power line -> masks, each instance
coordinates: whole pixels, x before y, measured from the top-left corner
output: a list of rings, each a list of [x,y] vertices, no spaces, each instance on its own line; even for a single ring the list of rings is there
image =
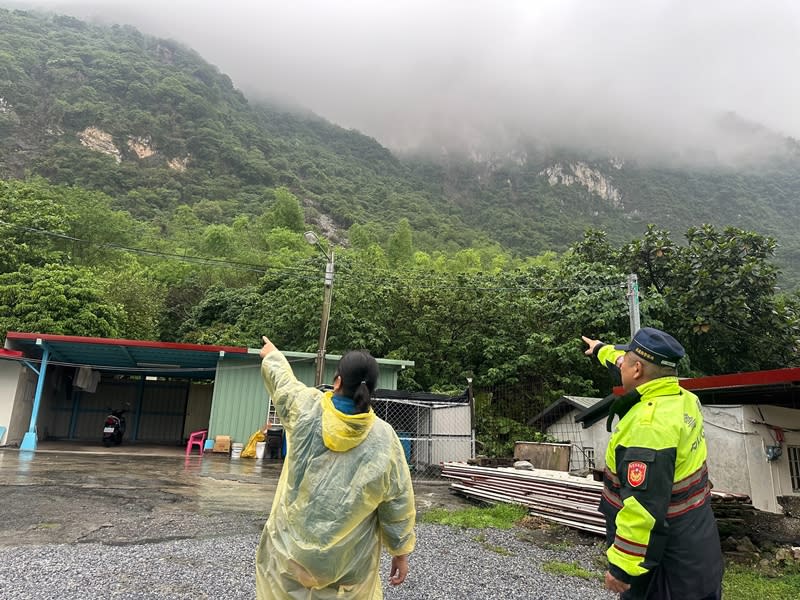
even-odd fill
[[[295,267],[286,267],[264,266],[238,261],[167,252],[142,248],[137,248],[109,242],[96,242],[79,238],[62,233],[15,224],[0,220],[0,224],[38,234],[102,248],[107,248],[140,254],[209,265],[251,271],[266,274],[271,270],[292,272],[313,273],[315,269]]]

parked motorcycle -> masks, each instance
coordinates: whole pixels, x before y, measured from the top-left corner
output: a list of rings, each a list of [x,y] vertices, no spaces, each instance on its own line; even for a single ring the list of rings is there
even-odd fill
[[[108,447],[112,445],[120,445],[122,441],[126,428],[126,421],[124,415],[128,411],[124,409],[113,410],[105,419],[104,424],[102,441],[104,446]]]

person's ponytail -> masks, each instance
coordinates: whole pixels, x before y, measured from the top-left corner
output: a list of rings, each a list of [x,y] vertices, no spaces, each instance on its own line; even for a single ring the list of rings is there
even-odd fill
[[[361,350],[347,352],[340,360],[337,367],[337,373],[341,380],[341,394],[354,400],[356,414],[368,412],[372,403],[372,396],[377,384],[379,372],[379,367],[376,360],[366,351]]]
[[[368,412],[371,406],[371,393],[367,384],[363,379],[358,385],[352,397],[355,404],[355,409],[356,413],[363,413]]]

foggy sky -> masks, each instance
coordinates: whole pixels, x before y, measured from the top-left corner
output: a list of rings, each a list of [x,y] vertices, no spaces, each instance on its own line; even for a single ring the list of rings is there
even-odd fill
[[[553,144],[586,145],[624,155],[655,153],[679,154],[690,148],[734,156],[757,150],[763,139],[744,140],[720,127],[716,119],[728,110],[786,136],[800,137],[800,3],[789,0],[775,1],[573,0],[230,0],[41,0],[35,4],[84,18],[133,24],[147,34],[176,39],[190,46],[226,73],[251,98],[278,98],[301,105],[342,126],[358,129],[396,150],[448,143],[491,151],[513,143],[520,134],[534,135]]]

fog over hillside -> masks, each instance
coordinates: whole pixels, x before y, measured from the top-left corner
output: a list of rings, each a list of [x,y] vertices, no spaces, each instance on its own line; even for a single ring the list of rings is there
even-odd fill
[[[271,0],[41,0],[24,5],[47,8],[102,23],[129,23],[150,34],[176,39],[190,46],[230,76],[251,98],[272,98],[303,106],[338,124],[360,130],[396,150],[443,146],[502,150],[524,134],[551,144],[583,147],[627,156],[735,161],[761,154],[783,136],[800,137],[800,79],[795,72],[800,60],[800,3],[784,0],[763,3],[723,0],[696,2],[674,0],[594,2],[575,0],[455,0],[384,2],[369,0],[297,0],[288,3]],[[23,3],[0,0],[0,5],[15,6]]]

